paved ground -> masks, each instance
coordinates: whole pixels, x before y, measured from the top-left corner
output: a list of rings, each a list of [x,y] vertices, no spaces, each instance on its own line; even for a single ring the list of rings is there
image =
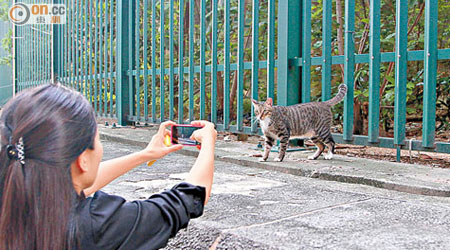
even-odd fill
[[[252,157],[252,155],[261,154],[262,150],[257,149],[256,145],[242,142],[230,142],[218,141],[216,147],[216,158],[220,160],[244,166],[252,167],[292,174],[300,176],[350,183],[355,183],[367,185],[410,193],[437,196],[450,197],[450,169],[434,168],[426,166],[382,161],[336,155],[332,161],[324,160],[322,155],[318,160],[308,160],[307,156],[313,154],[313,151],[306,151],[288,152],[282,163],[272,161],[278,153],[272,152],[268,161],[263,163],[259,162],[257,157]],[[128,128],[112,129],[101,126],[101,130],[102,138],[113,141],[120,142],[144,147],[147,144],[155,130],[156,127],[132,129]],[[181,153],[187,155],[196,155],[197,150],[187,147]]]
[[[216,172],[212,196],[203,216],[192,221],[188,229],[180,232],[169,244],[168,249],[450,249],[450,199],[446,197],[420,195],[384,189],[394,186],[372,187],[371,183],[353,184],[318,179],[325,170],[332,174],[350,175],[352,168],[372,168],[372,161],[367,162],[362,167],[358,159],[339,158],[330,162],[300,162],[302,166],[316,167],[319,171],[311,170],[313,178],[303,177],[302,171],[289,170],[294,162],[299,165],[298,160],[291,159],[276,168],[269,163],[248,168],[253,157],[238,157],[220,145],[217,150],[222,152],[218,157],[224,159],[216,162]],[[129,199],[142,199],[180,182],[193,164],[195,158],[187,155],[195,153],[186,151],[181,154],[175,154],[158,161],[152,167],[140,166],[104,188],[107,192],[121,195]],[[151,132],[125,129],[110,130],[102,128],[102,137],[130,142],[126,145],[110,140],[104,142],[105,160],[139,150],[142,144],[151,137]],[[408,176],[397,183],[412,188],[405,191],[429,190],[434,195],[445,195],[448,190],[448,181],[434,186],[435,176],[422,180],[420,176],[428,176],[415,169],[423,170],[418,166],[395,164],[401,170],[409,166],[410,171],[405,170],[402,176]],[[364,178],[377,180],[381,183],[391,183],[390,177],[401,174],[393,171]],[[448,170],[440,173],[441,180],[450,179]],[[231,163],[229,158],[235,159],[237,164]],[[373,172],[386,170],[378,167]],[[230,148],[239,149],[239,144]],[[437,169],[427,169],[431,173]],[[345,177],[341,177],[340,181],[346,181]],[[229,152],[227,157],[224,152]]]

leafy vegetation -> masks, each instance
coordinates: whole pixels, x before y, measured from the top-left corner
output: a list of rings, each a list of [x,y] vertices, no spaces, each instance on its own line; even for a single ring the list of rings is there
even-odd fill
[[[0,65],[11,65],[12,61],[12,29],[9,29],[6,34],[4,38],[0,38],[0,46],[7,52],[7,56],[0,57]],[[0,21],[9,21],[8,18],[8,12],[9,6],[8,8],[9,1],[5,0],[0,0]]]

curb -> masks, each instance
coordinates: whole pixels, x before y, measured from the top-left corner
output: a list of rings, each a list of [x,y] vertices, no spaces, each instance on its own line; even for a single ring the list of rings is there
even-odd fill
[[[430,196],[446,197],[450,197],[450,190],[443,190],[426,187],[422,187],[398,183],[391,182],[358,176],[339,174],[322,173],[317,171],[307,170],[299,168],[292,168],[272,165],[246,159],[221,156],[216,155],[215,160],[231,163],[243,166],[256,168],[273,171],[304,177],[314,178],[323,180],[354,184],[358,184],[406,193]],[[147,143],[135,140],[113,136],[100,132],[100,138],[106,140],[119,143],[142,147],[146,147]],[[198,151],[194,149],[183,148],[181,151],[175,152],[183,155],[196,157],[198,155]],[[221,153],[221,150],[215,150]]]

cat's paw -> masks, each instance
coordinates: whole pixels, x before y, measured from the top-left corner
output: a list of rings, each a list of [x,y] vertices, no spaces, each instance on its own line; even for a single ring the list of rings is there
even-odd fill
[[[323,157],[327,160],[331,160],[333,158],[333,154],[328,154]]]
[[[283,161],[279,158],[277,157],[273,160],[276,162],[280,162]]]
[[[265,162],[267,160],[263,158],[259,158],[258,161],[261,162]]]
[[[308,156],[309,161],[310,160],[314,160],[318,158],[314,156],[316,155],[310,155],[312,156]]]

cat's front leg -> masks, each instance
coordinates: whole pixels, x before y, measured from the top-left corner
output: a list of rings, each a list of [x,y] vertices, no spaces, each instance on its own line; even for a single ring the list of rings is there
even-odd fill
[[[274,138],[273,138],[269,136],[265,136],[265,146],[264,153],[263,157],[258,161],[265,161],[267,160],[272,147],[274,143]]]
[[[280,141],[280,145],[278,157],[274,159],[274,161],[279,162],[283,161],[288,146],[289,138],[289,134],[281,134],[279,135]]]

